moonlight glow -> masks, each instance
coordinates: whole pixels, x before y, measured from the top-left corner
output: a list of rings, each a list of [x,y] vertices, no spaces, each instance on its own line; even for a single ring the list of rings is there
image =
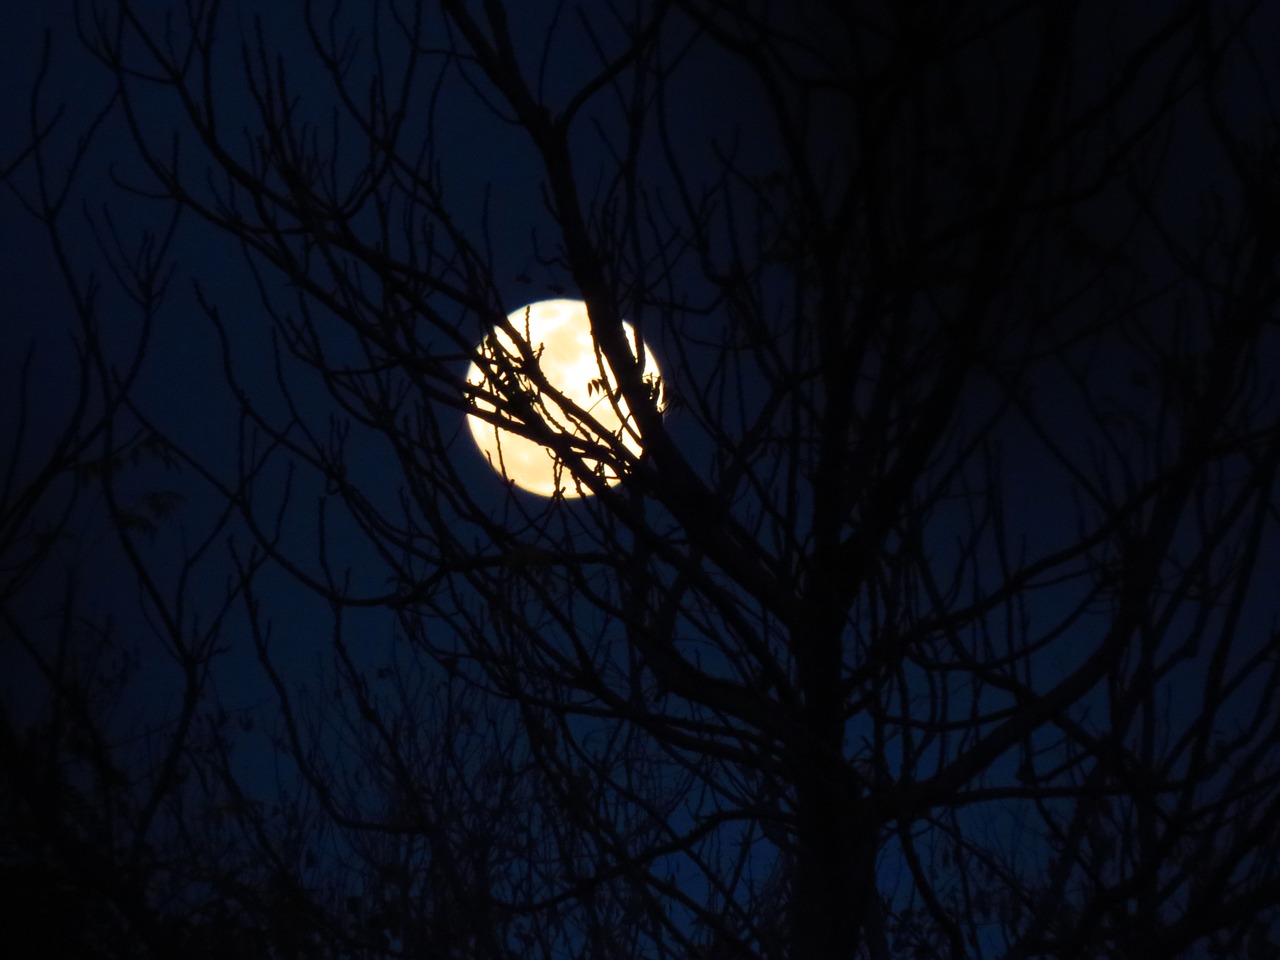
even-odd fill
[[[620,398],[610,399],[616,383],[604,357],[597,354],[590,331],[586,304],[581,301],[561,299],[538,302],[513,312],[507,319],[522,339],[526,339],[547,384],[595,420],[603,434],[619,439],[634,456],[641,452],[634,428],[624,427],[620,414],[629,420],[626,404]],[[589,492],[575,484],[568,470],[562,469],[549,449],[472,414],[468,419],[473,438],[492,467],[524,490],[544,496],[554,496],[558,490],[567,497]],[[552,396],[541,396],[533,380],[522,374],[514,374],[539,415],[559,432],[608,443],[610,439],[578,422]],[[481,349],[489,357],[499,349],[515,368],[520,366],[520,352],[505,331],[497,331]],[[494,374],[473,362],[466,381],[494,393],[505,393],[487,380]],[[656,387],[660,384],[656,360],[645,348],[645,379]],[[587,461],[587,467],[597,469],[609,483],[618,483],[618,474],[608,465]],[[479,398],[475,405],[482,411],[493,411],[495,406]],[[634,330],[624,323],[628,341],[634,345]]]

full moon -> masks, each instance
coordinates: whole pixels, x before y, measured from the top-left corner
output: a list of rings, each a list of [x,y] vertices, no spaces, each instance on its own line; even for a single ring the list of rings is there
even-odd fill
[[[497,330],[477,348],[481,356],[510,364],[515,378],[539,415],[557,432],[607,444],[617,437],[634,456],[642,452],[634,426],[624,426],[623,418],[630,419],[626,403],[615,395],[616,382],[602,354],[597,354],[584,301],[561,299],[533,303],[508,315],[509,324],[528,345],[547,384],[594,420],[600,430],[574,419],[554,397],[542,396],[530,376],[519,371],[521,352],[505,330]],[[576,482],[548,448],[473,414],[467,416],[472,436],[491,467],[523,490],[546,497],[588,495],[590,491]],[[479,361],[471,363],[466,382],[498,396],[509,390],[498,387],[491,379],[503,373],[492,365],[482,367]],[[655,358],[645,347],[644,377],[661,399],[661,381]],[[586,459],[584,463],[613,485],[620,477],[610,464]],[[497,408],[483,397],[477,397],[474,405],[481,411],[492,412]],[[631,324],[623,323],[628,341],[634,348],[635,334]]]

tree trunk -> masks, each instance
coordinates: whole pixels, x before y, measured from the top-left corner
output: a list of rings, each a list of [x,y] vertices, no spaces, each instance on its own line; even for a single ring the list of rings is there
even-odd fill
[[[833,960],[853,957],[861,940],[868,908],[875,894],[875,829],[865,811],[859,822],[862,805],[837,783],[815,776],[797,787],[798,837],[796,871],[792,902],[792,960]]]
[[[854,956],[862,936],[867,907],[875,893],[876,826],[867,811],[861,788],[844,758],[844,727],[840,687],[841,643],[840,620],[833,617],[794,641],[800,680],[803,689],[805,742],[797,746],[795,783],[797,851],[791,915],[791,960],[843,960]]]

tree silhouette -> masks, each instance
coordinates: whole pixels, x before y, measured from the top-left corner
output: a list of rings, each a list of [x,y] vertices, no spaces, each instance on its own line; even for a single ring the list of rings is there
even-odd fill
[[[144,549],[152,522],[109,496],[109,517],[185,683],[178,731],[164,734],[168,774],[111,780],[99,804],[129,802],[133,906],[110,921],[123,943],[279,957],[1195,957],[1271,955],[1279,938],[1280,711],[1275,581],[1280,413],[1277,386],[1276,76],[1274,15],[1261,3],[866,3],[661,0],[624,4],[310,3],[301,11],[195,2],[162,13],[119,0],[81,6],[78,22],[133,149],[112,171],[133,216],[187,229],[158,247],[112,230],[102,250],[144,318],[189,325],[194,304],[217,335],[230,396],[225,418],[173,424],[95,353],[116,430],[135,429],[221,505],[185,553]],[[555,389],[510,312],[561,294],[585,300],[596,347],[642,453]],[[531,497],[493,475],[470,446],[468,415],[534,439],[556,457],[576,496]],[[253,650],[271,703],[231,713],[211,672],[224,648]],[[202,634],[163,563],[231,571]],[[155,280],[172,259],[198,280],[185,310]],[[305,669],[291,650],[308,629],[322,631],[330,669]],[[276,754],[270,777],[243,757],[259,728]],[[624,329],[624,318],[662,364],[661,392]],[[92,847],[117,864],[121,835],[106,820]],[[54,152],[38,125],[31,139],[42,185]],[[247,321],[233,287],[248,283],[263,320]],[[36,824],[21,832],[19,862],[44,835]],[[32,744],[55,768],[71,747]],[[119,772],[119,749],[102,744],[102,764]],[[493,330],[519,348],[494,352]]]

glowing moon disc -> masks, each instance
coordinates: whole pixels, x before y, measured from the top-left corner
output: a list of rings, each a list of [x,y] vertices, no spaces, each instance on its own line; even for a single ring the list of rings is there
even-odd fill
[[[622,399],[610,400],[617,384],[602,355],[598,357],[591,334],[586,305],[582,301],[561,299],[537,302],[511,313],[507,320],[529,346],[547,383],[597,422],[602,432],[619,439],[634,456],[641,452],[634,425],[625,427],[618,413],[629,419],[628,407]],[[548,497],[560,494],[571,497],[591,492],[577,484],[548,448],[472,414],[467,417],[473,438],[492,467],[525,491]],[[610,439],[574,420],[553,397],[538,397],[536,385],[524,374],[509,371],[533,402],[534,408],[557,432],[608,444]],[[498,330],[478,349],[487,357],[494,357],[498,348],[516,369],[521,365],[520,352],[506,331]],[[509,388],[500,388],[489,379],[502,373],[473,361],[466,382],[494,394],[510,396]],[[655,358],[645,347],[644,379],[660,391],[661,383]],[[609,484],[616,484],[620,478],[610,464],[587,460],[585,466],[598,472]],[[490,413],[497,408],[482,398],[476,398],[476,408]],[[635,344],[635,332],[629,324],[623,323],[629,344]]]

